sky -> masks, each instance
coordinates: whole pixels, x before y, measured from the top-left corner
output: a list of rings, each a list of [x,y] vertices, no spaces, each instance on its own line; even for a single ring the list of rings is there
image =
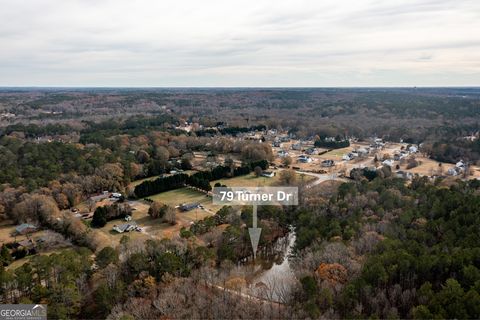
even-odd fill
[[[0,86],[213,87],[263,87],[466,86],[480,86],[480,0],[333,0],[200,0],[0,0]]]

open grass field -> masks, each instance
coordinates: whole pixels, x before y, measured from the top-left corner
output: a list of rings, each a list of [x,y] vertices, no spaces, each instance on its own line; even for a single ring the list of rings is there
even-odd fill
[[[60,249],[52,250],[44,252],[41,252],[34,255],[28,256],[12,262],[12,263],[5,268],[8,270],[14,270],[20,267],[26,263],[31,261],[32,258],[36,256],[48,256],[54,253],[59,253],[63,251],[61,250],[66,250],[66,248],[62,248]]]
[[[198,203],[202,205],[206,208],[215,211],[219,209],[219,206],[212,205],[212,201],[211,197],[207,197],[204,193],[186,187],[178,189],[169,191],[167,191],[153,196],[147,197],[151,199],[174,207],[184,203]]]
[[[279,183],[279,172],[277,171],[275,176],[271,178],[265,177],[256,177],[254,173],[251,173],[247,175],[235,177],[234,178],[222,179],[211,182],[212,188],[216,182],[220,183],[229,187],[248,187],[267,186],[271,186]]]
[[[418,166],[407,170],[405,165],[401,166],[401,169],[404,170],[414,173],[414,174],[427,175],[429,176],[433,174],[438,174],[441,172],[445,175],[447,171],[450,167],[451,168],[455,166],[452,164],[443,163],[441,169],[439,166],[439,162],[424,157],[416,156],[416,159],[422,163]]]
[[[218,182],[229,187],[247,187],[268,186],[272,186],[279,185],[280,180],[279,176],[280,170],[273,170],[276,174],[273,178],[263,177],[256,177],[254,173],[251,173],[247,175],[235,177],[234,178],[224,179],[218,180],[211,182],[212,187]],[[301,174],[297,174],[297,180],[299,181],[303,178],[305,182],[311,181],[315,177],[307,176],[302,176]]]
[[[0,226],[0,244],[7,243],[13,241],[13,237],[11,235],[13,231],[14,233],[15,227],[15,226],[12,221],[4,221]],[[18,236],[17,238],[21,240]]]
[[[348,153],[352,151],[353,149],[353,147],[352,146],[344,148],[336,149],[335,149],[324,154],[320,156],[320,158],[325,159],[329,159],[337,161],[341,160],[343,155]]]

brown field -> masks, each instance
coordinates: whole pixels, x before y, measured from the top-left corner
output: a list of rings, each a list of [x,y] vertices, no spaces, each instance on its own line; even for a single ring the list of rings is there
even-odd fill
[[[414,168],[413,168],[406,170],[406,164],[401,166],[401,169],[404,170],[414,173],[414,174],[427,175],[429,176],[435,174],[440,174],[440,172],[443,172],[443,174],[446,174],[448,169],[454,167],[454,165],[452,164],[443,163],[441,169],[439,166],[439,162],[434,160],[423,157],[418,156],[417,155],[416,160],[420,162],[420,165]]]
[[[0,225],[0,245],[6,243],[12,242],[16,240],[17,241],[21,241],[27,238],[27,236],[25,235],[19,235],[15,237],[11,235],[15,230],[16,225],[10,220],[4,220]],[[38,231],[33,233],[28,234],[30,238],[34,238],[42,236],[44,232],[41,230]]]

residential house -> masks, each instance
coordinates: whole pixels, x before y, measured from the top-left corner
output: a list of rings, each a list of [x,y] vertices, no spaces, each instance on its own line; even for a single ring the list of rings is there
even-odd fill
[[[399,170],[400,171],[396,171],[396,177],[405,179],[410,180],[412,180],[414,175],[413,174],[413,173],[407,171],[403,171]]]
[[[336,163],[332,160],[324,160],[321,162],[321,166],[324,167],[333,167],[335,164]]]
[[[271,178],[275,176],[275,173],[271,171],[265,171],[263,172],[262,172],[261,176],[264,177],[266,177]]]
[[[456,176],[462,173],[464,171],[459,167],[455,166],[455,167],[450,168],[447,170],[447,174],[451,176]]]
[[[112,229],[117,232],[120,233],[128,232],[133,231],[141,231],[141,228],[136,224],[137,223],[132,221],[132,222],[120,225],[114,225]]]
[[[408,149],[409,152],[412,153],[417,153],[418,151],[418,147],[416,146],[410,146]]]
[[[18,225],[15,229],[14,234],[17,235],[24,235],[30,233],[32,233],[38,230],[38,227],[34,225],[26,223],[25,223]]]
[[[465,169],[466,165],[463,161],[464,160],[459,160],[461,161],[457,162],[455,166],[458,168]]]
[[[306,153],[310,155],[314,155],[318,154],[318,149],[313,147],[312,148],[308,148],[306,151]]]
[[[189,211],[190,211],[199,207],[199,203],[191,203],[189,204],[181,204],[179,207],[180,210],[184,212]]]
[[[386,165],[390,167],[393,167],[394,163],[394,161],[390,159],[386,159],[388,160],[385,160],[381,163],[384,165]]]
[[[310,157],[305,155],[300,155],[297,160],[302,163],[310,163],[314,160]]]

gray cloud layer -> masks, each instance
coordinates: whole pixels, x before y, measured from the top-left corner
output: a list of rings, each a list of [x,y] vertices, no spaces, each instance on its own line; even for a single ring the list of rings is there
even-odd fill
[[[0,0],[0,85],[9,86],[309,86],[402,86],[425,85],[480,85],[480,0],[400,0],[381,1],[377,0],[316,0],[222,0],[137,0]]]

